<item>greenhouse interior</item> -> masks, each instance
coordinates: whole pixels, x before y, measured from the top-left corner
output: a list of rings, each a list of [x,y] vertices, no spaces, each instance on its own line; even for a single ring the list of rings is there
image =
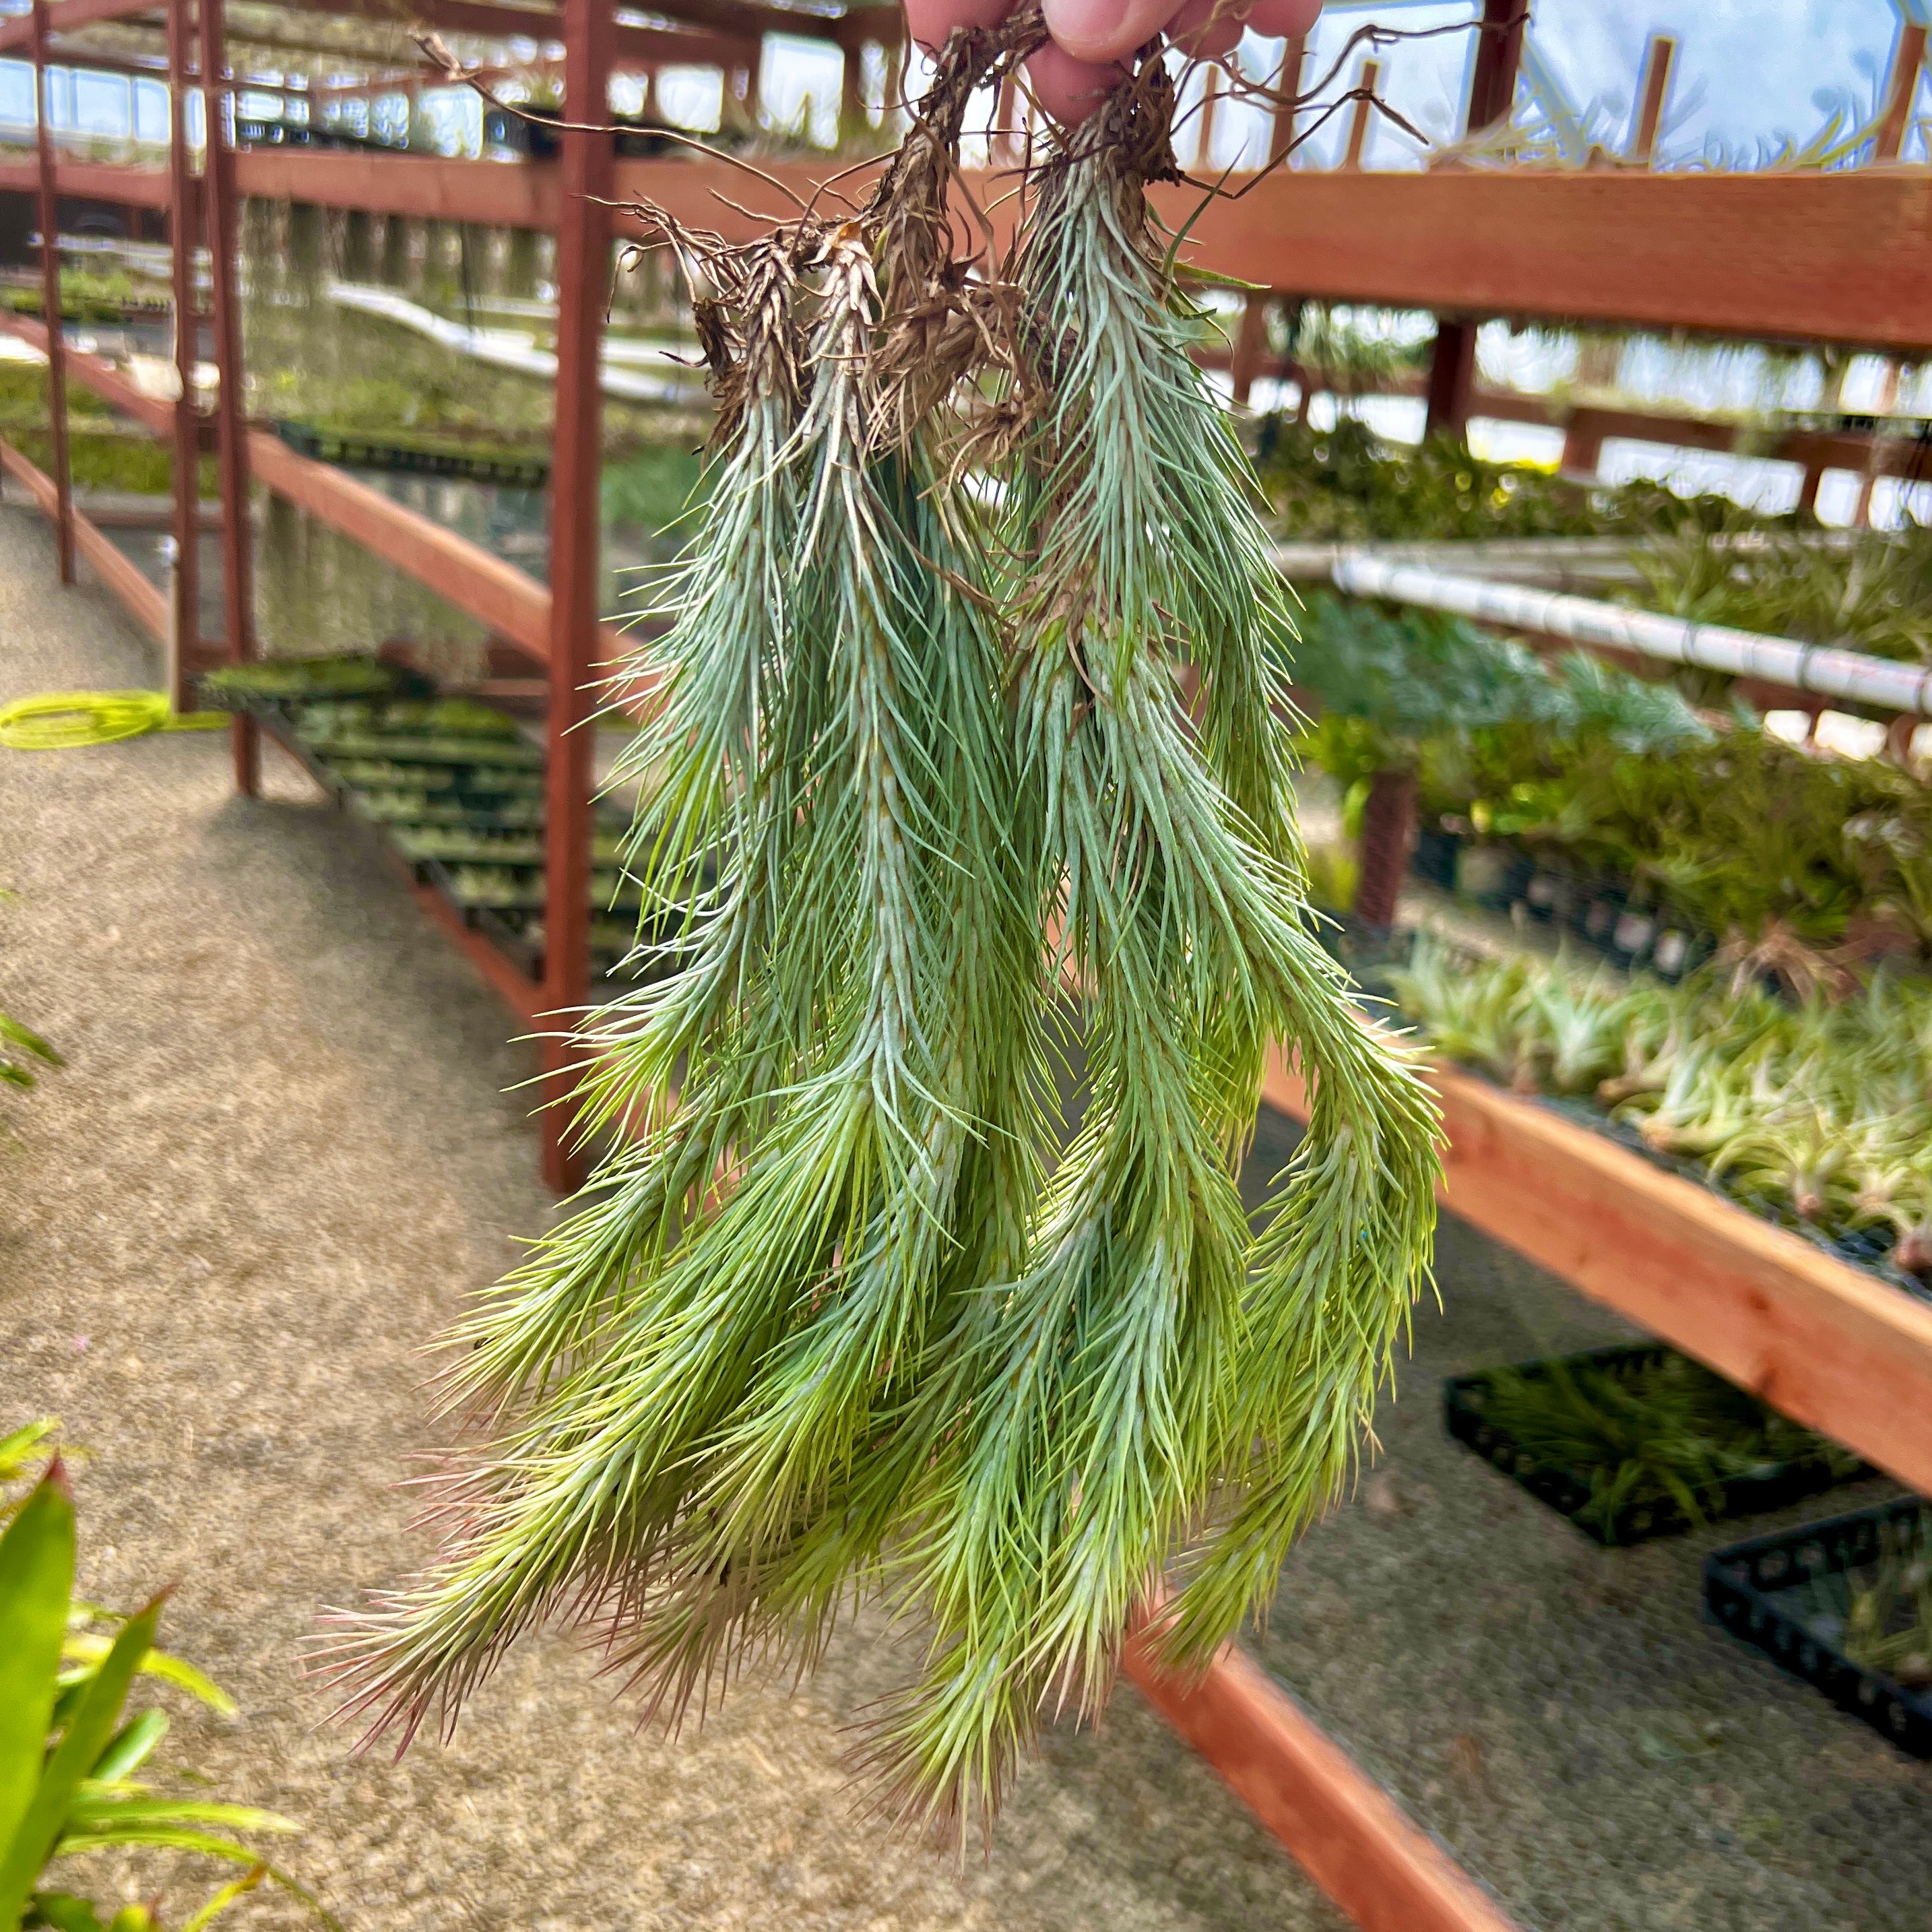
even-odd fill
[[[198,1932],[206,1925],[559,1932],[749,1927],[905,1932],[1923,1932],[1932,1918],[1932,109],[1924,0],[0,0],[0,1932]]]

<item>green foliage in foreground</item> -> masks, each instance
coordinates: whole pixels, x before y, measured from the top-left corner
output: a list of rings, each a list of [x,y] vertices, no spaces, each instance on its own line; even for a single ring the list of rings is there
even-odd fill
[[[16,1089],[32,1089],[44,1069],[64,1065],[62,1057],[51,1044],[24,1024],[0,1009],[0,1084]],[[0,1466],[0,1481],[5,1480],[10,1472]],[[0,902],[12,896],[0,892]]]
[[[30,1088],[36,1084],[35,1065],[57,1066],[64,1064],[58,1053],[43,1038],[4,1012],[0,1012],[0,1082],[20,1088]]]
[[[1891,1263],[1906,1274],[1932,1277],[1932,982],[1884,974],[1836,1005],[1818,994],[1800,1004],[1710,972],[1674,988],[1556,958],[1474,959],[1424,935],[1406,965],[1389,975],[1402,1011],[1432,1048],[1523,1092],[1590,1098],[1631,1126],[1654,1152],[1698,1162],[1729,1191],[1774,1217],[1839,1238],[1870,1230],[1889,1240]]]
[[[219,1887],[179,1929],[196,1932],[267,1880],[307,1904],[326,1926],[340,1930],[302,1886],[234,1835],[292,1832],[289,1821],[256,1808],[197,1798],[162,1796],[135,1777],[166,1734],[169,1719],[158,1708],[125,1715],[124,1704],[140,1675],[172,1684],[223,1713],[234,1709],[227,1696],[191,1666],[155,1647],[162,1598],[124,1620],[73,1598],[76,1530],[73,1502],[58,1460],[22,1499],[8,1506],[11,1519],[0,1539],[0,1932],[48,1927],[57,1932],[153,1932],[158,1924],[149,1907],[130,1903],[112,1911],[58,1886],[50,1869],[58,1860],[91,1852],[158,1850],[178,1852],[242,1868],[241,1876]],[[51,1432],[45,1422],[30,1424],[0,1442],[0,1481],[19,1477]]]
[[[1606,1531],[1632,1506],[1673,1502],[1694,1524],[1721,1506],[1724,1484],[1768,1463],[1826,1460],[1840,1474],[1850,1473],[1859,1460],[1708,1370],[1680,1355],[1637,1364],[1553,1361],[1529,1370],[1502,1368],[1487,1375],[1483,1413],[1541,1467],[1573,1472],[1588,1481],[1590,1499],[1579,1514]]]

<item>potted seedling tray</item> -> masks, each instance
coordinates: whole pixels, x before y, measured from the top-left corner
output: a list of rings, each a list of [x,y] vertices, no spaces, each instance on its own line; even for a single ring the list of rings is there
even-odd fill
[[[292,448],[313,459],[352,467],[460,478],[535,490],[544,488],[549,480],[550,462],[541,449],[486,444],[466,448],[460,438],[341,429],[324,424],[277,419],[273,425],[279,437]]]
[[[499,914],[538,911],[545,905],[544,874],[538,869],[495,866],[475,866],[429,860],[421,867],[422,876],[468,916],[484,910]],[[592,874],[590,899],[594,914],[635,912],[641,904],[641,890],[614,871],[598,870]]]
[[[1599,1543],[1618,1546],[1690,1528],[1713,1520],[1786,1506],[1864,1472],[1859,1459],[1778,1414],[1756,1398],[1663,1344],[1634,1342],[1450,1378],[1444,1384],[1444,1420],[1450,1433]]]
[[[222,666],[202,674],[199,680],[202,701],[212,706],[259,713],[266,711],[285,719],[290,708],[323,701],[366,699],[383,700],[428,692],[427,681],[371,655],[263,659]]]
[[[1760,1648],[1913,1756],[1932,1760],[1932,1505],[1911,1497],[1735,1545],[1710,1555],[1705,1564],[1705,1595],[1711,1614],[1732,1634]]]
[[[418,865],[434,861],[450,866],[472,865],[541,869],[544,863],[544,848],[542,828],[524,828],[508,831],[493,831],[465,826],[394,825],[389,829],[392,841],[406,858]],[[624,835],[611,827],[594,830],[592,843],[592,862],[614,867],[620,860]]]
[[[540,770],[544,759],[541,748],[522,740],[492,737],[409,736],[395,734],[344,730],[308,740],[315,749],[334,760],[356,758],[379,760],[399,764],[416,764],[479,770]]]
[[[380,736],[386,739],[489,739],[518,742],[520,728],[510,714],[465,698],[412,698],[311,700],[303,703],[293,722],[300,736],[322,746],[343,736]]]

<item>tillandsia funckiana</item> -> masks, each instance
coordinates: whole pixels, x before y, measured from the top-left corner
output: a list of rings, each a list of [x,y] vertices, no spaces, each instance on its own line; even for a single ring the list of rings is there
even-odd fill
[[[1290,629],[1238,442],[1187,352],[1193,323],[1143,190],[1173,172],[1169,74],[1151,55],[1102,109],[1034,158],[1016,240],[998,262],[958,260],[949,203],[966,102],[1038,44],[1037,16],[952,35],[908,139],[864,208],[734,247],[663,224],[691,275],[721,413],[708,489],[667,600],[674,622],[632,665],[660,694],[627,760],[642,789],[628,860],[672,970],[596,1015],[583,1031],[582,1121],[622,1136],[576,1210],[460,1328],[448,1400],[487,1417],[494,1440],[452,1481],[449,1542],[436,1568],[361,1617],[338,1658],[354,1706],[404,1729],[443,1720],[520,1630],[559,1610],[591,1628],[656,1708],[674,1716],[755,1656],[812,1664],[843,1606],[881,1598],[924,1645],[914,1679],[877,1720],[872,1762],[898,1814],[988,1822],[1010,1768],[1055,1709],[1098,1708],[1136,1616],[1177,1668],[1198,1667],[1272,1592],[1290,1540],[1345,1483],[1429,1256],[1437,1122],[1402,1049],[1358,1023],[1306,911],[1280,700]],[[1235,1185],[1273,1045],[1296,1052],[1312,1089],[1310,1127],[1257,1234]]]

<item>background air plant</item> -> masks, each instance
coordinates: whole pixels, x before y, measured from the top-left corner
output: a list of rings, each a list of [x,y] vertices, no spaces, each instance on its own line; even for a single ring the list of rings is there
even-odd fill
[[[1037,14],[952,38],[905,146],[856,218],[797,220],[737,248],[656,218],[686,266],[719,403],[718,434],[691,546],[661,592],[670,625],[627,669],[664,693],[620,773],[640,785],[628,863],[652,929],[671,933],[666,974],[592,1018],[583,1034],[586,1128],[621,1130],[590,1193],[459,1331],[448,1398],[489,1421],[493,1444],[452,1480],[452,1536],[436,1569],[364,1616],[338,1659],[354,1704],[409,1730],[460,1700],[519,1631],[560,1610],[591,1626],[655,1708],[673,1716],[760,1655],[809,1666],[855,1597],[880,1596],[924,1644],[914,1680],[877,1723],[873,1760],[896,1811],[988,1823],[1012,1765],[1054,1708],[1104,1700],[1130,1619],[1174,1581],[1156,1636],[1178,1662],[1200,1662],[1270,1597],[1288,1540],[1342,1484],[1429,1254],[1436,1162],[1432,1106],[1401,1051],[1360,1025],[1307,919],[1276,695],[1288,629],[1239,448],[1186,350],[1190,328],[1142,190],[1168,172],[1172,83],[1155,59],[1036,166],[1016,254],[971,278],[952,254],[950,185],[967,103],[1039,44]],[[1273,1041],[1298,1050],[1315,1090],[1311,1128],[1258,1239],[1234,1185]],[[1199,671],[1198,706],[1180,704],[1179,666]]]
[[[1485,1377],[1483,1414],[1538,1466],[1574,1473],[1588,1481],[1590,1500],[1578,1514],[1606,1531],[1632,1506],[1671,1502],[1694,1524],[1721,1508],[1725,1482],[1770,1463],[1825,1460],[1840,1474],[1857,1468],[1858,1458],[1773,1411],[1755,1397],[1684,1357],[1667,1353],[1659,1360],[1631,1364],[1554,1360],[1532,1370],[1498,1369]]]
[[[1916,976],[1882,972],[1848,1001],[1781,998],[1714,968],[1675,988],[1578,966],[1563,956],[1481,961],[1425,935],[1388,977],[1403,1012],[1435,1049],[1521,1090],[1594,1098],[1656,1154],[1702,1162],[1712,1178],[1750,1204],[1836,1239],[1888,1233],[1888,1264],[1909,1277],[1932,1278],[1932,985]]]

